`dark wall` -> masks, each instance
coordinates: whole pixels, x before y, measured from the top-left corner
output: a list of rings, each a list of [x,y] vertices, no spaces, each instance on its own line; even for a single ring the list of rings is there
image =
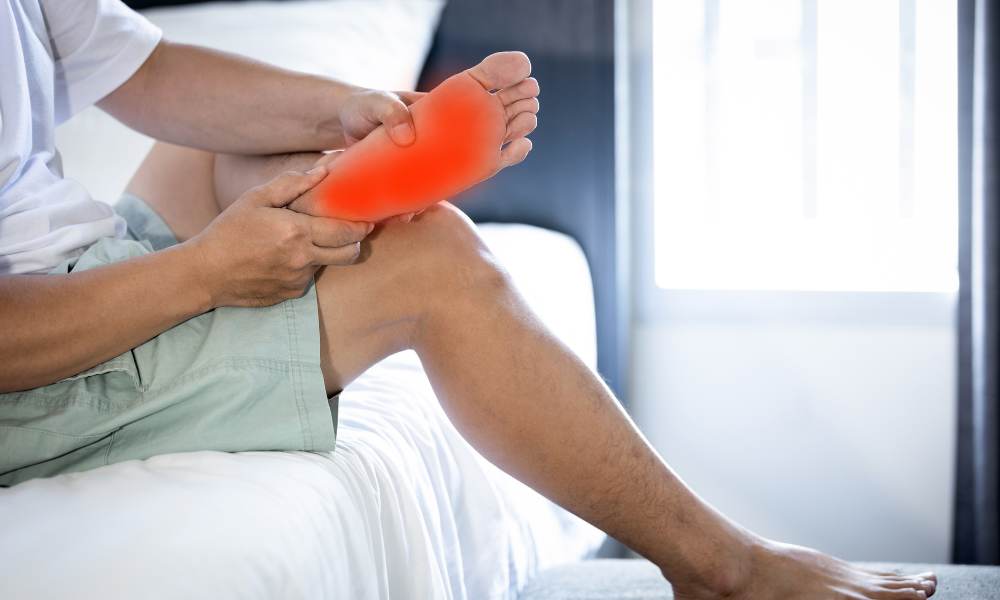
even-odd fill
[[[417,89],[428,90],[450,75],[475,65],[492,52],[520,49],[532,60],[532,74],[540,84],[538,127],[529,137],[534,146],[525,161],[460,194],[454,201],[476,221],[522,222],[559,231],[577,238],[586,253],[593,274],[597,316],[599,370],[614,390],[620,391],[625,372],[619,363],[616,294],[616,242],[615,237],[613,0],[449,0]]]

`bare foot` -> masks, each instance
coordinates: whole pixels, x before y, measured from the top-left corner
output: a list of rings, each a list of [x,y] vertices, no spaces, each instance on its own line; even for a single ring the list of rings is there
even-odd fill
[[[720,572],[706,584],[680,581],[672,582],[676,600],[715,600],[725,598],[744,600],[923,600],[935,593],[938,578],[932,573],[913,575],[901,575],[863,569],[813,550],[791,545],[761,540],[751,548],[749,560],[741,561],[727,572]]]
[[[409,107],[416,130],[416,141],[406,148],[393,143],[384,127],[380,127],[342,153],[335,163],[329,165],[330,173],[322,183],[295,202],[293,208],[301,212],[356,221],[377,221],[396,215],[416,212],[448,197],[524,159],[532,145],[525,137],[536,126],[538,84],[529,77],[530,63],[524,53],[506,52],[492,55],[475,67],[452,77]]]

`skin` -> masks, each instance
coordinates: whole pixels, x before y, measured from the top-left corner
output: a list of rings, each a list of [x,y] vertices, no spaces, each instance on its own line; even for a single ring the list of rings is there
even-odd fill
[[[314,274],[319,301],[322,368],[328,392],[337,391],[383,357],[406,348],[415,349],[446,412],[463,435],[487,458],[550,498],[616,537],[659,566],[679,599],[768,599],[925,598],[936,589],[934,575],[902,576],[865,571],[811,550],[775,543],[755,535],[722,516],[690,490],[649,446],[602,382],[531,313],[504,270],[489,253],[469,219],[445,202],[418,214],[370,226],[308,216],[308,201],[277,211],[322,181],[336,155],[296,154],[290,156],[243,159],[165,145],[153,150],[129,187],[149,202],[186,241],[174,248],[66,277],[0,277],[0,307],[8,316],[0,330],[0,358],[31,355],[17,364],[30,370],[25,376],[0,359],[0,385],[13,390],[55,380],[112,356],[202,310],[220,305],[265,306],[299,294]],[[511,143],[498,158],[497,169],[521,161],[531,146],[523,136],[532,130],[537,103],[518,104],[538,93],[526,57],[516,52],[492,56],[468,73],[487,89],[499,88]],[[100,341],[78,340],[56,355],[16,346],[21,322],[60,348],[69,339],[96,336]],[[236,141],[222,135],[216,150],[252,152],[267,144],[244,130]],[[171,140],[209,151],[216,142],[190,127],[168,131]],[[176,293],[132,306],[154,282],[162,288],[164,279]],[[146,80],[130,101],[157,102],[155,95],[143,96],[141,91],[169,87],[169,83]],[[62,313],[77,314],[81,304],[93,310],[88,323],[70,324]],[[175,75],[198,67],[166,64],[159,72]],[[343,127],[338,139],[346,145],[353,134]],[[289,167],[295,167],[262,186],[256,184]],[[304,127],[302,141],[311,140],[316,128]],[[233,62],[233,69],[254,73],[245,63]],[[117,100],[103,105],[116,115]],[[276,138],[296,137],[283,130]],[[226,84],[241,85],[235,75]],[[297,171],[317,165],[311,174]]]
[[[324,181],[304,195],[302,201],[310,206],[309,214],[352,220],[382,220],[401,213],[421,210],[497,173],[501,150],[508,135],[505,108],[502,100],[489,92],[467,71],[447,80],[409,107],[417,133],[417,139],[411,146],[401,147],[390,139],[384,126],[378,128],[329,165],[330,173]],[[534,127],[534,114],[526,112],[522,116],[531,118],[530,126]]]

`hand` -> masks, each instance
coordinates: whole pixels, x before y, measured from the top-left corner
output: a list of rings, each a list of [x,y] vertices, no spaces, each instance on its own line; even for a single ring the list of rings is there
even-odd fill
[[[419,92],[390,92],[378,90],[359,89],[350,94],[342,105],[339,115],[343,131],[345,147],[349,147],[365,137],[380,125],[384,124],[391,139],[400,146],[407,146],[415,142],[415,130],[407,107],[426,94]]]
[[[190,248],[194,257],[198,281],[208,293],[213,307],[224,306],[263,307],[301,296],[316,271],[323,265],[350,265],[360,253],[360,242],[371,230],[374,225],[306,215],[281,209],[325,178],[328,172],[324,165],[307,173],[285,172],[266,184],[249,190],[241,196],[203,231],[183,245]]]

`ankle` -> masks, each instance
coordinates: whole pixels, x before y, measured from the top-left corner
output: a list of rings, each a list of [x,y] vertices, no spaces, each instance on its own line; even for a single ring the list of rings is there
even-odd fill
[[[767,541],[745,530],[740,529],[724,539],[708,543],[695,554],[696,559],[691,560],[687,568],[671,571],[661,566],[661,571],[674,587],[676,598],[713,600],[745,597],[752,581],[752,576],[761,560],[768,554]]]

